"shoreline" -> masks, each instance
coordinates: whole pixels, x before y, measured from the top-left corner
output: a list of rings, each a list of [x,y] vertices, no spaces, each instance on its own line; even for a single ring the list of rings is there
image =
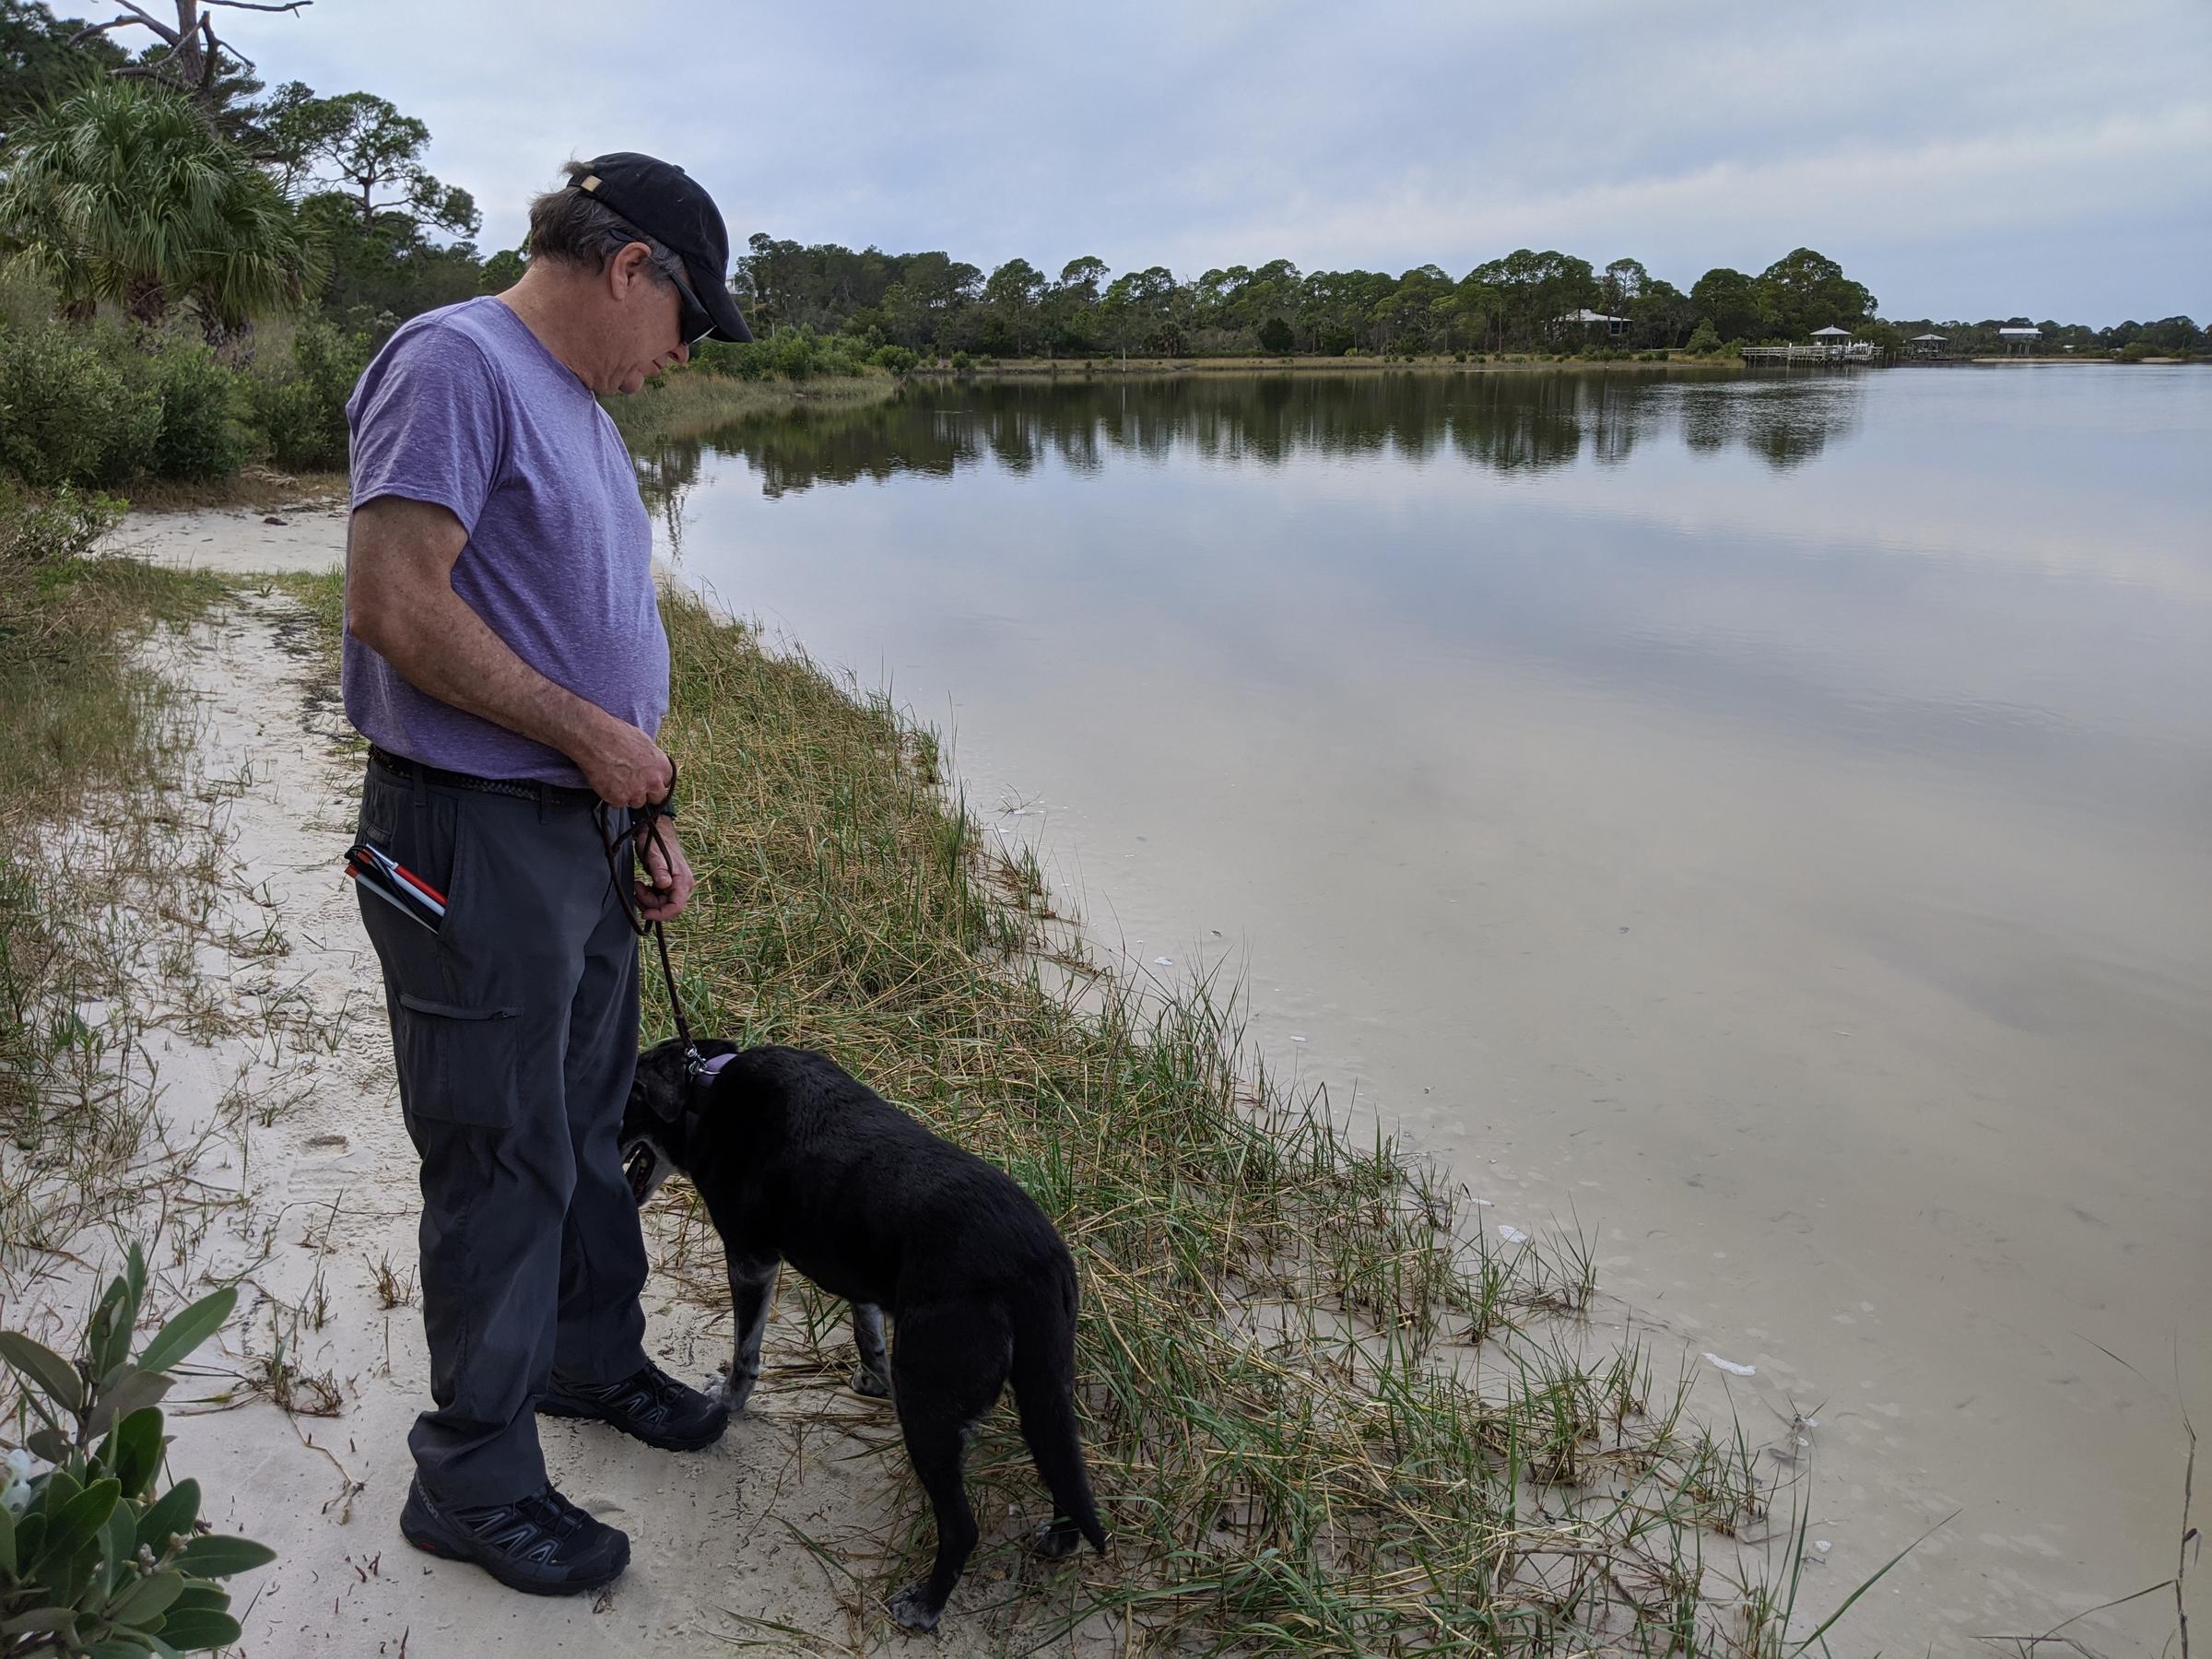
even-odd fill
[[[1163,378],[1181,375],[1368,374],[1386,372],[1459,373],[1550,371],[1595,372],[1618,371],[1641,371],[1689,369],[1739,371],[1746,367],[1739,358],[1692,358],[1676,353],[1664,361],[1639,360],[1632,356],[1610,360],[1517,354],[1483,360],[1431,356],[1410,359],[1302,356],[1284,358],[1170,358],[1149,357],[1045,359],[1001,359],[962,370],[918,365],[908,378],[938,381],[963,379],[1093,379],[1147,376]]]

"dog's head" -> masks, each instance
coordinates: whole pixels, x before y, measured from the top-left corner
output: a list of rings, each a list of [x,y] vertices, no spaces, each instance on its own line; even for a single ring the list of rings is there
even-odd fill
[[[620,1133],[619,1147],[628,1182],[635,1202],[641,1206],[670,1173],[690,1170],[692,1142],[699,1120],[700,1099],[709,1082],[695,1070],[684,1043],[671,1039],[640,1053]],[[711,1062],[738,1053],[737,1044],[717,1040],[702,1040],[696,1045],[699,1057]]]

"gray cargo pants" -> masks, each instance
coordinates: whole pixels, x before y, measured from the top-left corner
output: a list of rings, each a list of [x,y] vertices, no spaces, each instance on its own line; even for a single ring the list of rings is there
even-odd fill
[[[639,1218],[621,1169],[617,1139],[638,1053],[638,942],[615,895],[597,824],[582,799],[521,799],[403,777],[372,758],[365,779],[359,834],[447,895],[448,912],[435,935],[366,894],[356,900],[382,965],[406,1126],[420,1158],[419,1279],[435,1409],[421,1414],[408,1438],[422,1485],[433,1498],[454,1506],[503,1503],[536,1491],[547,1483],[534,1403],[552,1367],[581,1382],[615,1382],[644,1365],[640,1293],[648,1271]]]

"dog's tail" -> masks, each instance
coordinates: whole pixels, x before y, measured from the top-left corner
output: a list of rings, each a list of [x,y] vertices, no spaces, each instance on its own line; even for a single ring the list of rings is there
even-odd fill
[[[1040,1286],[1027,1307],[1017,1307],[1010,1373],[1023,1435],[1059,1515],[1073,1521],[1096,1551],[1105,1552],[1105,1535],[1089,1487],[1074,1402],[1077,1287],[1072,1264],[1063,1258],[1053,1280]]]

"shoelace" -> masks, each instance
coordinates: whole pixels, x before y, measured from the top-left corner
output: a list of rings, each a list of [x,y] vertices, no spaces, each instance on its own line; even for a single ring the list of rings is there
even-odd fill
[[[544,1491],[519,1500],[515,1507],[524,1516],[557,1538],[561,1535],[563,1524],[577,1511],[549,1486]]]
[[[664,1409],[671,1409],[683,1402],[689,1391],[679,1381],[649,1363],[642,1372],[641,1384],[644,1393],[653,1404]]]

